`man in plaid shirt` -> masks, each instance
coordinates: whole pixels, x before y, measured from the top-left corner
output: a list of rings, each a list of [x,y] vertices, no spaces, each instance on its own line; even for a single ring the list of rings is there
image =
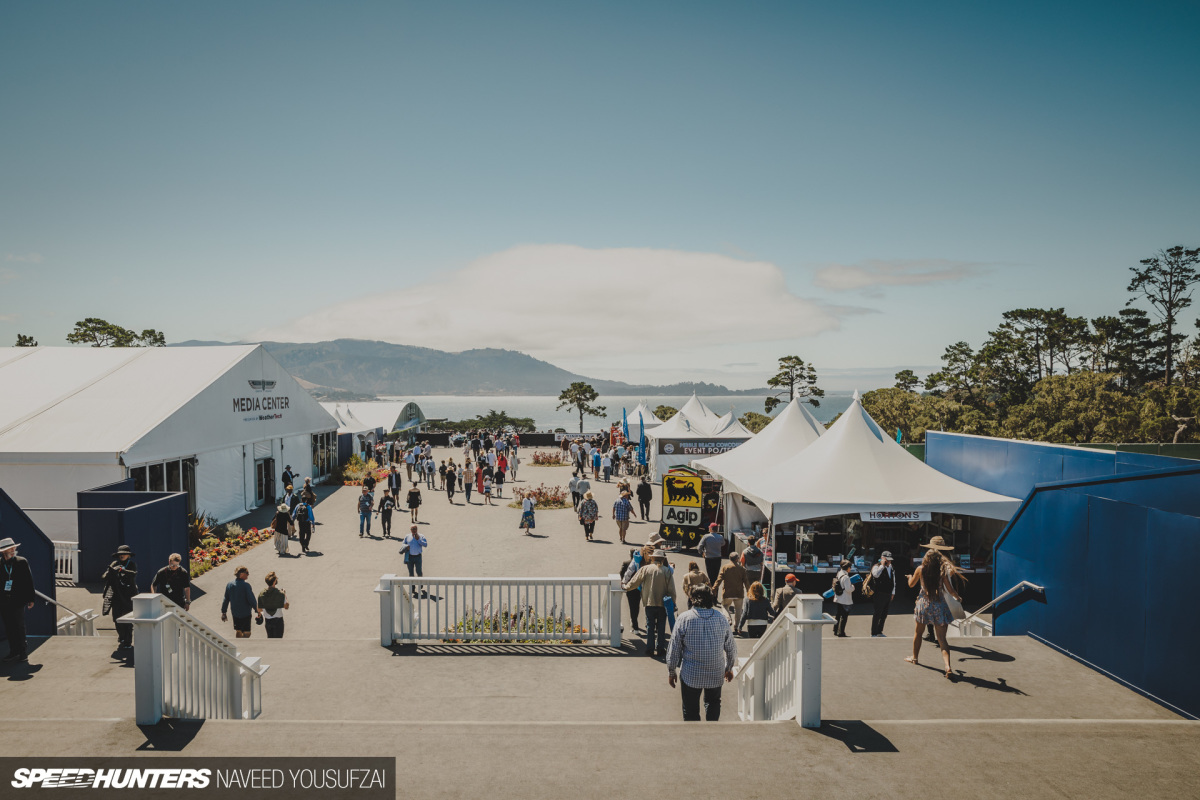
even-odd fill
[[[634,514],[629,492],[622,492],[620,498],[614,503],[613,510],[613,518],[617,523],[620,540],[620,543],[625,544],[629,523],[630,515]]]
[[[703,694],[706,721],[718,721],[720,716],[722,681],[732,681],[737,654],[731,627],[724,614],[713,608],[716,599],[711,589],[702,586],[693,590],[691,596],[693,607],[679,616],[673,630],[667,656],[669,686],[675,687],[678,673],[681,689],[684,721],[700,721],[700,695]]]

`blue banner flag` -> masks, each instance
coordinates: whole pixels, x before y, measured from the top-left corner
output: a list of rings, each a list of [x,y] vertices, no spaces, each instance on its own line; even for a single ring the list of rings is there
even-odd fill
[[[897,444],[902,443],[903,436],[902,431],[898,426],[896,433],[896,440]]]
[[[622,424],[622,433],[626,441],[630,439],[626,408],[625,410],[623,407],[622,412],[623,421]]]
[[[644,466],[648,463],[646,452],[646,440],[644,422],[642,412],[639,412],[639,425],[640,429],[639,444],[639,451],[638,455],[639,463]]]

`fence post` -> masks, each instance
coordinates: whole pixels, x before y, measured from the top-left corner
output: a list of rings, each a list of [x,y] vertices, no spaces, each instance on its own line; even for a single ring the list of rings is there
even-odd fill
[[[133,597],[133,611],[118,621],[132,623],[135,628],[134,644],[135,670],[135,718],[138,725],[155,725],[163,718],[163,656],[161,623],[166,614],[160,594],[144,593]]]
[[[380,603],[380,641],[382,647],[389,647],[394,643],[395,629],[395,605],[393,593],[395,589],[395,574],[387,574],[382,576],[375,592],[379,595]]]
[[[621,578],[618,574],[609,574],[608,609],[609,642],[611,647],[618,649],[622,646],[621,618],[622,610],[621,595],[623,594]]]
[[[799,625],[795,635],[797,644],[796,657],[796,687],[799,701],[796,718],[803,728],[819,728],[821,723],[822,625]],[[823,599],[821,595],[807,594],[798,596],[794,602],[798,618],[802,620],[823,620]]]

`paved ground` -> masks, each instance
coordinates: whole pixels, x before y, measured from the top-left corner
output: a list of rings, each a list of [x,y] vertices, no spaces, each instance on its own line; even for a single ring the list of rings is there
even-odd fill
[[[927,648],[917,668],[902,661],[911,646],[912,619],[899,607],[884,640],[867,638],[868,608],[851,618],[851,640],[824,639],[822,729],[808,732],[791,723],[682,725],[677,694],[666,687],[664,665],[640,655],[641,639],[628,635],[620,652],[604,648],[439,646],[381,648],[378,643],[378,602],[372,590],[381,573],[404,571],[397,543],[377,537],[358,539],[352,487],[322,493],[313,555],[283,559],[266,543],[236,561],[249,567],[256,587],[269,569],[278,573],[291,601],[286,640],[265,640],[260,627],[242,649],[272,665],[264,681],[264,716],[256,722],[170,723],[144,729],[132,724],[132,668],[113,648],[111,625],[98,640],[54,639],[40,645],[28,666],[0,667],[0,744],[6,755],[245,754],[247,740],[261,753],[288,755],[400,755],[398,796],[612,797],[653,791],[709,797],[723,792],[755,798],[821,790],[866,797],[1124,797],[1148,791],[1191,797],[1200,795],[1197,759],[1200,723],[1188,721],[1026,637],[954,641],[953,664],[960,678],[951,684],[935,668],[938,652]],[[427,491],[420,529],[430,540],[425,571],[441,576],[600,576],[616,571],[626,555],[607,516],[589,544],[570,510],[539,512],[536,538],[521,535],[516,508],[447,502],[443,493]],[[219,622],[220,594],[235,565],[229,563],[199,578],[193,613],[230,635],[230,626]],[[526,467],[522,481],[566,485],[567,470]],[[97,597],[79,588],[62,593],[73,605],[99,607]],[[616,484],[596,487],[602,511],[612,506]],[[634,522],[629,541],[641,543],[654,527]],[[727,695],[725,720],[735,719],[734,697]],[[397,513],[396,535],[407,527],[407,513]],[[738,649],[747,653],[754,641],[740,640]],[[676,569],[686,568],[687,557],[675,557]]]

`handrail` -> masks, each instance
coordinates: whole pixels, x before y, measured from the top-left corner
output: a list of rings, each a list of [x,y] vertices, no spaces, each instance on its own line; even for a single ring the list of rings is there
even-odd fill
[[[785,631],[785,627],[779,623],[786,618],[790,623],[797,624],[802,622],[810,624],[833,624],[836,620],[827,613],[822,613],[823,619],[819,621],[809,620],[802,620],[787,613],[798,604],[795,597],[792,602],[772,621],[752,649],[749,655],[741,661],[739,668],[749,664],[756,660],[756,653],[761,649],[768,649],[781,630]]]
[[[960,626],[970,623],[973,619],[999,603],[1018,593],[1027,589],[1040,593],[1044,593],[1044,587],[1032,583],[1028,581],[1022,581],[995,598],[979,609],[958,621]]]
[[[200,635],[201,639],[216,649],[226,658],[241,666],[246,666],[238,650],[234,645],[164,596],[162,600],[163,606],[167,613],[173,616],[190,630]],[[263,675],[269,667],[265,665],[261,671],[256,670],[257,674]]]
[[[87,618],[83,616],[83,615],[72,610],[63,604],[35,589],[34,593],[45,601],[59,607],[76,618],[86,620]]]

